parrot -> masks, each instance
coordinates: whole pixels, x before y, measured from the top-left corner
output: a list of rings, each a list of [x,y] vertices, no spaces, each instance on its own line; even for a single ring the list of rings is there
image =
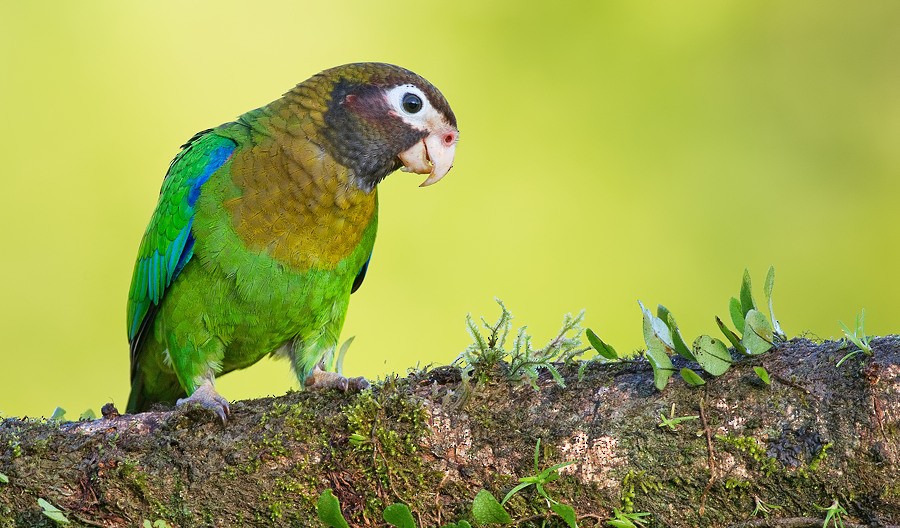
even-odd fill
[[[441,92],[418,74],[391,64],[370,62],[349,64],[325,70],[300,83],[274,102],[243,114],[234,121],[194,134],[170,163],[153,213],[141,240],[128,294],[127,311],[131,390],[126,412],[139,413],[159,404],[170,406],[199,405],[226,420],[231,405],[215,390],[216,377],[250,366],[268,355],[287,358],[301,386],[319,389],[351,387],[351,380],[325,369],[325,361],[333,356],[347,312],[350,295],[360,287],[368,270],[376,235],[378,211],[376,186],[396,169],[429,176],[419,186],[429,186],[441,180],[453,165],[459,134],[455,115]],[[364,389],[366,381],[358,377],[352,385]]]

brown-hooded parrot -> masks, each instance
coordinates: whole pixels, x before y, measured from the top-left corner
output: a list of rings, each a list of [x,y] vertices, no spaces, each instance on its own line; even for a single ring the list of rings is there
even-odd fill
[[[127,329],[131,355],[131,391],[127,412],[140,412],[154,404],[197,403],[225,418],[230,404],[214,390],[215,377],[253,364],[268,354],[287,356],[301,385],[347,387],[347,379],[323,371],[323,360],[335,351],[351,295],[363,282],[371,256],[377,228],[377,185],[395,169],[429,175],[421,186],[435,184],[452,168],[458,136],[456,119],[444,96],[423,77],[397,66],[379,63],[357,63],[324,70],[293,88],[279,99],[190,139],[170,164],[157,205],[140,244],[128,298]]]

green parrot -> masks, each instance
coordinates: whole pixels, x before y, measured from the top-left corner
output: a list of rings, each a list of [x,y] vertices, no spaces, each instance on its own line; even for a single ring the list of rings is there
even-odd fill
[[[230,411],[229,402],[215,391],[215,377],[253,364],[266,355],[287,356],[300,383],[310,387],[348,387],[349,380],[324,370],[324,361],[334,353],[352,293],[360,287],[369,265],[377,228],[377,184],[396,169],[428,175],[422,187],[438,182],[451,168],[459,133],[455,117],[443,95],[425,79],[399,66],[379,63],[360,63],[335,67],[315,75],[270,104],[243,114],[235,121],[199,133],[189,140],[168,167],[157,205],[140,245],[128,298],[127,325],[131,362],[131,392],[126,411],[139,413],[154,404],[198,404],[225,418]]]

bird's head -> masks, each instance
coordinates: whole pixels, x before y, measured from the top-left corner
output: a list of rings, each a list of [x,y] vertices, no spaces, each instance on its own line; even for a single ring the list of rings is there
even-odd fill
[[[429,175],[421,186],[431,185],[445,176],[452,166],[459,134],[454,114],[440,91],[419,75],[397,66],[379,63],[356,63],[325,70],[308,81],[328,101],[322,117],[322,133],[326,140],[326,147],[337,161],[352,170],[360,187],[369,192],[389,173],[399,169],[409,172]]]

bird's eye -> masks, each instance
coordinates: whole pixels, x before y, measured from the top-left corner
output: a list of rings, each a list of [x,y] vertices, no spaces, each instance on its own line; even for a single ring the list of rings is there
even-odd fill
[[[412,93],[406,93],[402,99],[402,106],[405,111],[411,114],[414,114],[420,111],[423,105],[421,99],[416,95]]]

